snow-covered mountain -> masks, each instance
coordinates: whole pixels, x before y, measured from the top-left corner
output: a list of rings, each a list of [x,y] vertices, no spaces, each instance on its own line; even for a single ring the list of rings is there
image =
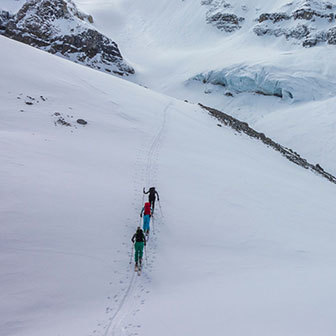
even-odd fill
[[[45,0],[30,0],[25,2],[15,15],[7,11],[0,11],[0,33],[11,38],[38,48],[99,70],[120,75],[127,75],[134,74],[134,69],[125,62],[116,43],[96,30],[93,26],[93,17],[78,10],[75,4],[70,0],[57,0],[53,1]]]
[[[334,4],[317,1],[298,2],[255,0],[238,1],[206,0],[98,0],[48,1],[1,0],[0,28],[3,32],[12,27],[15,34],[37,43],[39,34],[54,41],[57,50],[70,48],[68,38],[96,30],[103,40],[113,38],[136,71],[134,75],[121,78],[99,71],[75,63],[77,53],[59,57],[0,35],[0,182],[1,186],[0,227],[0,336],[72,335],[129,336],[213,335],[258,336],[334,336],[335,268],[335,178],[336,172],[335,47],[328,39],[309,45],[304,42],[332,29]],[[153,218],[141,276],[134,274],[131,237],[141,221],[139,214],[146,198],[141,189],[156,186],[160,196]],[[299,28],[306,25],[309,33],[300,39],[286,34]],[[78,42],[78,48],[86,48],[85,38]],[[109,69],[119,71],[114,62]],[[283,34],[271,33],[279,28]],[[268,33],[257,34],[260,28]]]
[[[115,36],[121,48],[137,70],[135,81],[155,90],[183,100],[202,103],[216,108],[247,122],[260,131],[268,134],[279,142],[302,153],[306,158],[325,167],[336,174],[335,132],[336,116],[332,107],[335,103],[335,90],[336,64],[332,61],[336,56],[336,47],[328,42],[320,42],[312,48],[303,48],[303,42],[322,32],[328,34],[335,22],[331,15],[335,7],[335,2],[311,1],[295,1],[290,4],[285,0],[270,1],[262,0],[254,1],[250,0],[212,1],[148,0],[140,3],[128,0],[97,1],[77,0],[79,7],[94,15],[97,27],[106,34]],[[310,33],[301,39],[287,37],[285,33],[278,36],[270,34],[257,35],[255,31],[257,27],[266,27],[283,30],[294,29],[299,25],[306,25]],[[274,15],[286,12],[290,19],[277,21]],[[217,17],[217,22],[209,20],[213,16]]]

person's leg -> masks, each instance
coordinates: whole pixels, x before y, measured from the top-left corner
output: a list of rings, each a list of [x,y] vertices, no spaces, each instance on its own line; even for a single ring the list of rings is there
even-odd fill
[[[139,255],[138,255],[140,262],[141,263],[143,255],[144,242],[138,242],[139,246]]]
[[[146,234],[149,230],[150,215],[149,217],[149,215],[145,215],[144,218],[143,232],[144,231]]]
[[[146,225],[147,218],[146,220],[147,215],[144,215],[143,218],[143,231],[145,231]]]
[[[137,265],[139,258],[139,253],[140,251],[139,246],[140,248],[139,243],[140,242],[136,242],[135,245],[135,262]]]
[[[155,202],[155,198],[151,198],[150,200],[152,212],[154,212]]]

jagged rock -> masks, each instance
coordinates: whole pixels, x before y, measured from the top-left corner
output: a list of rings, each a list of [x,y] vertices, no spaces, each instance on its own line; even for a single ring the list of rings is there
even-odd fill
[[[334,28],[329,29],[326,35],[328,44],[336,45],[336,27],[332,27]]]
[[[208,17],[207,18],[207,22],[212,24],[215,26],[220,30],[222,30],[228,32],[232,32],[236,30],[241,28],[242,27],[238,24],[244,21],[244,17],[238,17],[238,16],[234,14],[224,13],[217,13],[213,15]]]
[[[239,16],[234,13],[228,12],[229,9],[234,10],[233,6],[224,0],[205,0],[200,3],[209,7],[209,9],[206,15],[206,23],[211,24],[220,30],[231,33],[241,28],[240,22],[241,24],[246,18]],[[247,8],[244,9],[247,10]]]
[[[333,183],[336,184],[336,177],[327,172],[318,164],[315,165],[310,163],[293,150],[287,148],[267,137],[262,133],[260,133],[251,128],[248,124],[237,119],[223,112],[207,106],[203,105],[199,103],[199,104],[203,109],[208,111],[210,115],[216,118],[223,125],[231,128],[237,132],[246,134],[248,136],[259,140],[266,145],[281,153],[284,157],[295,164],[300,166],[303,168],[308,169],[314,172]]]
[[[279,12],[271,13],[264,13],[259,16],[258,20],[259,24],[254,27],[254,32],[259,36],[265,35],[280,36],[284,36],[289,39],[301,40],[304,47],[312,47],[320,43],[328,41],[329,44],[335,44],[333,41],[333,34],[331,28],[328,31],[320,27],[327,26],[335,21],[335,14],[336,6],[328,2],[312,0],[300,0],[286,4]],[[297,23],[304,20],[306,24]],[[319,24],[323,21],[323,25]]]
[[[274,23],[284,20],[289,20],[290,18],[290,16],[285,13],[264,13],[260,15],[258,20],[260,24],[261,23],[268,20],[273,22]]]
[[[102,71],[111,72],[121,75],[128,75],[134,73],[134,69],[124,61],[116,43],[96,30],[90,25],[93,21],[92,16],[80,12],[71,0],[29,0],[23,6],[7,23],[3,34],[8,37],[52,53],[72,60]]]
[[[9,21],[13,18],[13,15],[6,11],[0,10],[0,32],[4,32],[5,31]]]

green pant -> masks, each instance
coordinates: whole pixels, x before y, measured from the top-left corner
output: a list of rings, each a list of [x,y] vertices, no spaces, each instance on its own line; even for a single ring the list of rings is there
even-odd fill
[[[137,263],[139,259],[142,259],[143,255],[144,242],[136,242],[134,248],[135,246],[135,262]]]

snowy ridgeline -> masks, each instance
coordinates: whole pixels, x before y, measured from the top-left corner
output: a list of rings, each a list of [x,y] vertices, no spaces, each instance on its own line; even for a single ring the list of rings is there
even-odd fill
[[[214,70],[207,73],[202,73],[195,76],[185,83],[189,84],[192,81],[199,81],[205,84],[211,84],[217,86],[222,86],[227,95],[231,95],[231,91],[237,93],[248,92],[265,95],[280,97],[286,101],[293,102],[316,100],[331,97],[336,94],[336,88],[335,83],[322,77],[318,78],[316,74],[303,73],[297,72],[291,74],[288,70],[272,66],[264,66],[259,64],[253,65],[246,65],[242,64],[218,70]],[[207,88],[207,93],[211,93],[211,88]]]
[[[96,30],[93,25],[93,17],[78,10],[74,2],[70,0],[57,0],[53,1],[43,0],[31,0],[25,2],[15,15],[8,11],[0,10],[0,33],[8,37],[71,60],[105,72],[121,75],[129,75],[134,73],[134,69],[125,62],[116,43]]]

